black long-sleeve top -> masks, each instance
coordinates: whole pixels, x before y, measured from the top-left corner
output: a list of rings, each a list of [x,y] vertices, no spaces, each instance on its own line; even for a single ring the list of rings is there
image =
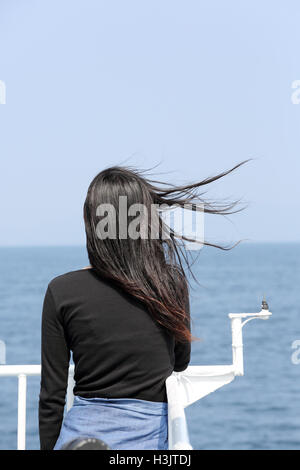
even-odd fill
[[[167,401],[165,380],[174,371],[182,371],[187,367],[190,359],[190,343],[177,343],[172,336],[153,319],[143,304],[98,276],[94,269],[84,269],[65,274],[54,279],[50,282],[45,296],[42,317],[41,386],[39,404],[39,426],[41,450],[52,450],[60,433],[64,410],[70,355],[72,350],[75,367],[75,381],[74,394],[87,398],[97,397],[112,398],[133,398],[154,401]]]

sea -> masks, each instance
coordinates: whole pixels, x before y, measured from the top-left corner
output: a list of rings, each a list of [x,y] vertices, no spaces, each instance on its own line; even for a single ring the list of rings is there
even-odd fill
[[[193,334],[198,338],[192,345],[191,365],[219,365],[232,363],[231,335],[228,313],[259,312],[264,295],[268,303],[272,316],[268,321],[254,320],[243,327],[245,375],[188,407],[186,413],[191,443],[194,449],[246,449],[300,449],[300,243],[251,243],[247,242],[225,252],[211,247],[202,247],[192,268],[197,282],[191,279],[190,298]],[[40,364],[40,329],[43,298],[49,281],[57,275],[86,266],[88,262],[85,247],[0,247],[0,340],[6,349],[6,357],[0,354],[0,359],[7,364]],[[17,449],[17,378],[0,378],[0,449]],[[28,377],[26,449],[39,449],[38,422],[38,403],[40,379],[36,377]]]

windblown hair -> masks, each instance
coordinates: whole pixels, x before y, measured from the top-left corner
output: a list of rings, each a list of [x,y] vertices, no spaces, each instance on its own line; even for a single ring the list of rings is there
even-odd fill
[[[151,212],[151,205],[157,205],[172,208],[176,207],[213,214],[227,215],[242,210],[236,208],[238,202],[225,203],[209,202],[203,199],[204,192],[199,192],[199,189],[227,175],[246,162],[242,162],[229,170],[217,175],[189,185],[177,186],[147,179],[142,172],[132,168],[116,166],[101,171],[90,184],[84,206],[84,216],[88,254],[90,263],[100,277],[110,281],[127,293],[142,302],[156,321],[170,333],[174,335],[176,342],[188,342],[193,339],[189,328],[188,301],[188,285],[185,270],[191,268],[183,241],[191,241],[188,237],[176,234],[172,228],[166,225],[159,211]],[[148,218],[144,224],[147,237],[134,238],[121,236],[122,228],[119,222],[125,214],[119,213],[120,196],[127,196],[126,211],[134,204],[142,204],[147,210]],[[106,203],[114,208],[116,224],[116,236],[99,237],[99,223],[107,213],[99,215],[98,208]],[[224,249],[232,249],[202,240],[202,244]],[[127,228],[134,217],[127,214]],[[157,228],[157,237],[152,236],[153,225]],[[145,219],[140,218],[140,231]],[[169,237],[162,236],[168,229]],[[109,216],[105,222],[110,221]]]

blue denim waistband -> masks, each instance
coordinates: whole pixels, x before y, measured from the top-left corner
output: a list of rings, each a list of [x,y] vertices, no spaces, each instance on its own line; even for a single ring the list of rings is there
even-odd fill
[[[156,402],[145,400],[138,399],[120,398],[86,398],[76,395],[74,398],[74,406],[86,406],[90,405],[99,406],[109,406],[115,408],[126,409],[138,412],[139,411],[150,414],[161,415],[166,415],[168,412],[168,402]]]

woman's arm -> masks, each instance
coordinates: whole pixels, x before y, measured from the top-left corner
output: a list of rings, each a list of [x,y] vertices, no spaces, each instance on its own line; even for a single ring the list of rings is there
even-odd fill
[[[191,342],[180,343],[175,341],[175,347],[174,351],[175,355],[175,360],[174,371],[179,372],[183,371],[187,368],[190,361],[191,349]],[[185,286],[186,303],[185,301],[186,308],[187,318],[188,316],[187,323],[189,330],[190,328],[190,306],[188,288],[186,283]]]
[[[41,386],[39,400],[39,422],[40,444],[41,450],[52,450],[59,435],[63,417],[68,376],[70,354],[65,337],[62,321],[56,309],[50,286],[48,286],[44,301],[42,319],[42,337],[41,360],[42,371],[41,372]]]

